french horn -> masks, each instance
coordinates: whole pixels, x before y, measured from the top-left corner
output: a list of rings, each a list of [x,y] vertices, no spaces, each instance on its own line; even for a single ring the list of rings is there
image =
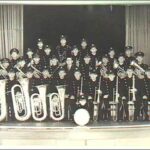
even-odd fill
[[[0,104],[0,121],[2,121],[6,118],[7,114],[7,110],[6,99],[6,89],[5,91],[6,85],[6,80],[4,79],[5,80],[0,80],[0,87],[1,91]]]
[[[46,93],[47,85],[39,85],[35,87],[38,89],[39,93],[35,93],[31,95],[31,104],[32,116],[35,121],[42,121],[46,119],[47,115],[47,111],[46,98]]]
[[[60,120],[64,119],[65,115],[65,97],[66,85],[58,85],[60,86],[56,86],[58,93],[52,93],[48,95],[49,99],[50,107],[50,118],[51,118],[56,121],[60,121]]]
[[[23,78],[18,80],[20,84],[16,84],[13,86],[12,86],[11,90],[13,105],[14,109],[15,117],[18,121],[24,121],[28,120],[31,116],[30,100],[29,91],[29,80],[27,78]]]

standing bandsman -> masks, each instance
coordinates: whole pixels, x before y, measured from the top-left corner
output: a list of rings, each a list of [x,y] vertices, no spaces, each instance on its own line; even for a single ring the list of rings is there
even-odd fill
[[[49,63],[52,57],[52,51],[50,47],[48,46],[50,45],[46,45],[44,49],[44,54],[43,59],[44,63],[43,61],[45,67],[46,65],[48,68],[49,64]]]
[[[67,57],[67,56],[71,56],[71,48],[67,43],[66,37],[63,35],[61,35],[60,39],[60,43],[56,48],[55,52],[54,53],[55,55],[58,59],[60,63],[64,63],[66,61]]]
[[[111,46],[108,52],[109,60],[110,68],[112,71],[114,62],[116,60],[115,53],[114,47],[113,49]]]
[[[71,58],[72,56],[74,66],[79,67],[79,59],[80,55],[79,50],[76,45],[74,45],[71,52]]]
[[[43,40],[39,38],[37,42],[37,48],[36,53],[40,56],[41,60],[43,59],[44,49],[44,45]]]
[[[133,47],[131,46],[126,46],[125,49],[125,62],[128,67],[130,65],[132,60],[134,60],[133,53]]]
[[[32,49],[28,48],[26,54],[25,59],[27,64],[28,64],[32,61],[33,57],[33,53],[34,54]]]
[[[81,41],[80,55],[80,62],[82,63],[84,60],[83,59],[87,53],[89,53],[88,47],[87,40],[83,38]]]
[[[90,54],[91,58],[90,67],[96,69],[97,69],[97,64],[98,66],[99,59],[97,55],[97,49],[95,45],[93,44],[92,43],[90,50]]]
[[[10,50],[10,54],[11,58],[10,62],[12,67],[14,67],[16,65],[18,60],[20,56],[19,54],[19,50],[15,48],[14,48]]]

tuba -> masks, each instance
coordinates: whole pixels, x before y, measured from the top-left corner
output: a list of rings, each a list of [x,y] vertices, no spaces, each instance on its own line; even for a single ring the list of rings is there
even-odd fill
[[[6,80],[4,79],[5,80],[0,80],[0,87],[1,91],[0,104],[0,121],[2,121],[6,118],[7,114],[7,110],[6,97],[5,93],[7,92],[5,91],[6,85]]]
[[[27,78],[23,78],[18,80],[20,84],[15,84],[17,85],[12,86],[11,90],[13,105],[14,109],[15,117],[18,121],[24,121],[28,120],[31,116],[30,100],[29,93],[29,80]]]
[[[63,118],[64,120],[65,114],[65,97],[66,85],[58,85],[60,86],[56,86],[58,93],[52,93],[48,95],[49,99],[50,107],[50,116],[53,120],[58,121],[62,120]]]
[[[35,87],[38,89],[39,93],[35,93],[31,95],[31,104],[32,116],[35,121],[44,121],[42,120],[46,119],[47,115],[47,111],[46,98],[46,93],[47,85],[39,85]]]

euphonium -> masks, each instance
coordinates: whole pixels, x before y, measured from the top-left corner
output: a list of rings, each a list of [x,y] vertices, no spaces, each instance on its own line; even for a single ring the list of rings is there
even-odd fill
[[[30,100],[29,93],[29,80],[27,78],[23,78],[18,80],[20,84],[17,84],[12,87],[11,90],[13,105],[14,109],[15,117],[18,121],[24,121],[28,120],[31,116]]]
[[[6,118],[7,114],[7,110],[6,99],[6,93],[5,95],[6,91],[5,92],[6,84],[6,80],[4,79],[5,80],[0,80],[0,88],[1,92],[0,103],[0,121],[2,121]]]
[[[65,105],[65,96],[66,86],[64,85],[59,85],[61,86],[56,86],[56,87],[58,91],[58,93],[52,93],[48,95],[49,99],[50,107],[50,116],[53,120],[58,121],[62,120],[63,118],[64,120],[65,114],[65,107],[64,109]]]
[[[47,115],[47,111],[46,98],[46,93],[47,85],[39,85],[35,87],[38,89],[39,93],[35,93],[31,95],[31,104],[32,116],[35,121],[44,121],[42,120],[46,119]]]

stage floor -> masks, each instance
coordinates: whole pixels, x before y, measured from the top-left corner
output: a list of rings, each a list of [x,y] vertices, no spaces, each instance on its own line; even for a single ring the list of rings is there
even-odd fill
[[[58,122],[48,121],[36,122],[32,121],[28,122],[19,122],[15,121],[17,122],[1,122],[0,125],[0,129],[11,128],[40,128],[38,129],[46,128],[51,129],[58,128],[56,129],[62,128],[71,129],[79,126],[74,123],[75,122],[69,121],[62,121]],[[135,122],[124,121],[120,122],[106,121],[93,122],[91,121],[85,126],[81,128],[83,128],[85,127],[93,129],[111,128],[124,128],[141,127],[150,127],[150,121],[133,121]]]
[[[150,148],[150,122],[146,121],[140,122],[139,121],[133,122],[110,122],[112,121],[94,123],[90,123],[86,126],[82,127],[77,126],[75,123],[69,121],[53,122],[48,122],[15,122],[7,123],[9,122],[0,123],[0,148],[29,148],[28,146],[40,148],[97,148]]]

